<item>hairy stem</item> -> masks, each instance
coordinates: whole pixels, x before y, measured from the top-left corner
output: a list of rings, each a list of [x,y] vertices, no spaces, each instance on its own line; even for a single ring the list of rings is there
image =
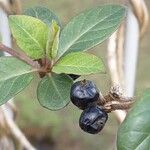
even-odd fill
[[[0,44],[0,51],[6,52],[15,57],[21,60],[35,68],[39,68],[39,64],[38,66],[37,62],[34,61],[27,56],[23,53],[20,53],[11,48],[8,47],[1,43]]]

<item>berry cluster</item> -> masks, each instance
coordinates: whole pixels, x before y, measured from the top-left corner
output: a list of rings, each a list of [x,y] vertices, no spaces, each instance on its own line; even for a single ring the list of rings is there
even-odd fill
[[[103,128],[108,118],[108,114],[102,108],[102,107],[97,105],[100,95],[99,97],[99,92],[95,84],[91,81],[87,80],[82,80],[84,81],[78,81],[73,84],[71,88],[70,96],[72,103],[78,107],[79,108],[83,110],[79,120],[79,126],[80,126],[82,130],[91,134],[95,134],[101,131]]]

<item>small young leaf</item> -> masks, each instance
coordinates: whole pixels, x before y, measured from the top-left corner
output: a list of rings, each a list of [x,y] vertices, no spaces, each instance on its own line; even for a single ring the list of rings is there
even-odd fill
[[[30,16],[37,18],[41,20],[49,26],[51,25],[53,19],[54,20],[55,20],[60,27],[61,25],[61,24],[57,16],[51,11],[47,8],[41,6],[37,6],[35,7],[29,8],[25,10],[24,14]]]
[[[46,45],[48,29],[48,26],[41,21],[35,18],[28,16],[21,15],[18,15],[14,16],[10,16],[9,19],[10,27],[13,35],[16,40],[17,43],[20,48],[29,56],[34,59],[38,59],[44,57],[46,49]]]
[[[117,149],[120,150],[149,150],[150,148],[150,90],[148,90],[144,95],[141,100],[136,103],[133,108],[129,113],[125,120],[120,127],[118,132],[117,145]]]
[[[58,58],[59,58],[67,52],[80,51],[84,51],[95,46],[99,44],[109,37],[119,26],[125,15],[125,7],[118,5],[106,5],[102,6],[99,6],[85,11],[80,14],[72,19],[66,26],[62,31],[60,37],[60,42],[58,52]]]
[[[104,73],[105,71],[104,66],[102,60],[94,55],[86,53],[81,52],[78,52],[74,53],[70,53],[60,59],[54,66],[52,70],[53,72],[58,73],[74,74],[81,75],[86,75],[94,73]]]
[[[42,79],[38,86],[37,92],[37,96],[39,101],[42,106],[48,109],[52,110],[56,110],[60,109],[64,107],[69,103],[70,99],[70,89],[72,84],[72,80],[66,75],[62,74],[58,75],[54,74],[51,76],[47,76]]]
[[[32,67],[19,60],[13,57],[0,57],[0,105],[4,104],[5,103],[10,99],[20,92],[21,91],[30,83],[33,78],[32,72],[37,71],[30,68]]]
[[[55,58],[56,57],[58,48],[59,40],[60,27],[57,25],[56,21],[53,20],[51,26],[49,30],[48,37],[48,39],[46,49],[47,56],[50,58]]]

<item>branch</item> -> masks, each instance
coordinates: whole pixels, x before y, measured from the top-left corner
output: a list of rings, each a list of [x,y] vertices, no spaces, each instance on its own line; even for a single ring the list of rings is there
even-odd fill
[[[129,101],[125,102],[127,101],[122,102],[124,101],[120,102],[116,101],[113,101],[109,102],[103,106],[103,109],[108,113],[109,113],[116,110],[127,110],[131,108],[134,103],[134,101]]]
[[[110,38],[108,44],[108,50],[107,48],[108,55],[108,59],[107,57],[109,69],[112,83],[112,87],[113,86],[117,85],[115,84],[120,85],[119,74],[119,72],[117,68],[117,54],[116,50],[117,46],[116,42],[117,38],[117,30]],[[118,110],[114,112],[116,116],[119,123],[120,123],[125,119],[126,115],[126,111]]]
[[[10,132],[13,136],[14,137],[18,140],[16,141],[19,141],[24,148],[28,150],[36,150],[29,142],[21,131],[15,123],[13,119],[12,119],[7,111],[7,109],[5,105],[4,105],[0,108],[2,108],[5,119],[5,121],[9,130],[10,130]]]
[[[35,68],[39,68],[38,64],[36,64],[38,63],[34,61],[27,56],[23,53],[20,53],[11,48],[8,47],[1,43],[0,44],[0,51],[6,52],[15,57],[21,60]]]
[[[146,33],[147,30],[149,26],[149,12],[147,7],[144,1],[145,0],[131,0],[129,1],[132,6],[134,13],[136,17],[137,18],[140,25],[140,36],[143,37],[144,33]]]

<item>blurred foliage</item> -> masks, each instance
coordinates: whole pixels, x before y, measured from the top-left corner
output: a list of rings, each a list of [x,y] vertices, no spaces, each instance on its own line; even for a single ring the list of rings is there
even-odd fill
[[[78,125],[78,121],[81,111],[79,110],[70,103],[65,109],[58,111],[49,111],[44,108],[39,104],[35,94],[35,91],[37,87],[37,81],[35,80],[32,85],[28,87],[25,91],[17,96],[15,101],[17,105],[18,111],[18,116],[17,120],[19,124],[22,129],[30,130],[32,128],[36,128],[41,130],[35,130],[37,136],[41,136],[42,133],[51,137],[52,140],[54,140],[54,149],[57,150],[64,150],[62,149],[68,150],[72,149],[73,150],[99,150],[97,149],[106,150],[112,150],[112,147],[115,147],[114,142],[116,138],[116,134],[118,126],[117,122],[114,118],[113,114],[111,114],[107,123],[104,129],[100,134],[96,135],[90,135],[81,131]],[[74,16],[80,12],[85,9],[99,4],[110,3],[121,3],[121,0],[81,0],[75,0],[77,1],[69,0],[54,0],[56,1],[50,0],[27,0],[22,2],[22,6],[24,9],[30,7],[38,5],[42,5],[47,7],[57,14],[64,24],[65,24]],[[138,69],[137,72],[137,76],[136,95],[140,96],[145,88],[150,87],[150,80],[149,58],[150,54],[149,49],[150,27],[148,31],[145,35],[140,45]],[[105,93],[109,90],[110,86],[110,81],[109,72],[105,75],[99,74],[88,76],[83,76],[82,78],[90,79],[94,81],[102,92]],[[107,66],[106,57],[107,59],[106,48],[106,42],[105,42],[97,47],[91,52],[102,58]],[[150,1],[146,0],[148,6],[150,9]],[[40,150],[47,150],[46,148]],[[46,129],[46,132],[43,131]]]

